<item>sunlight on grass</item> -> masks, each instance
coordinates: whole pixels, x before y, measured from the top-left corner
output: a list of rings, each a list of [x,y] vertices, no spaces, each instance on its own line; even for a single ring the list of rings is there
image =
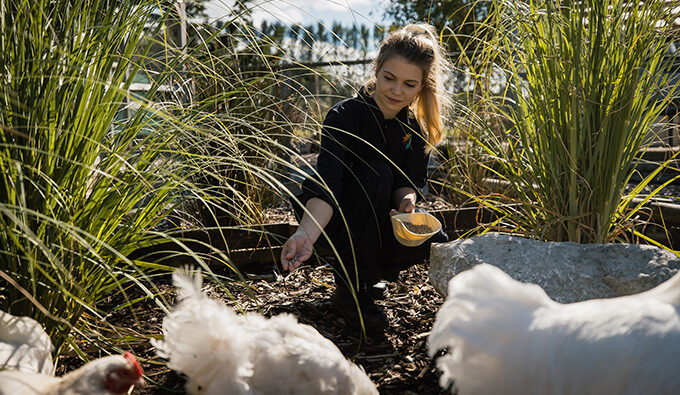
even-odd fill
[[[489,206],[501,210],[499,203],[520,203],[520,209],[506,212],[516,231],[545,240],[596,243],[608,242],[625,235],[631,228],[637,207],[629,205],[631,196],[624,198],[624,190],[649,130],[676,93],[677,81],[671,78],[673,57],[666,56],[675,17],[664,1],[636,2],[609,0],[588,2],[562,3],[551,1],[524,3],[501,1],[493,2],[491,15],[480,35],[484,41],[484,52],[468,64],[480,81],[489,76],[491,68],[502,67],[508,80],[508,91],[502,96],[487,90],[483,96],[488,103],[495,104],[497,112],[511,121],[509,127],[501,130],[497,138],[477,141],[496,161],[498,169],[492,169],[495,177],[509,184],[515,197],[485,201]],[[640,192],[642,184],[632,195]]]
[[[182,227],[220,231],[232,226],[261,223],[263,207],[290,194],[281,182],[295,169],[288,158],[299,154],[291,147],[292,131],[315,127],[293,121],[288,114],[318,106],[304,84],[277,70],[282,56],[253,31],[240,27],[231,33],[197,25],[190,35],[193,39],[184,49],[176,46],[171,36],[178,23],[171,9],[158,8],[153,0],[111,4],[105,0],[84,0],[65,2],[11,0],[0,9],[2,70],[0,124],[0,165],[2,169],[0,192],[0,259],[4,272],[17,283],[3,281],[0,308],[13,314],[33,316],[45,325],[60,355],[72,351],[84,358],[83,343],[74,341],[74,335],[110,349],[110,336],[124,343],[145,340],[106,321],[111,298],[122,298],[124,306],[132,306],[140,299],[128,300],[127,294],[136,287],[135,297],[153,297],[160,309],[167,309],[162,293],[154,285],[153,276],[173,269],[162,259],[152,262],[144,253],[128,260],[133,252],[169,241],[176,245],[164,255],[183,255],[185,261],[202,266],[207,274],[217,279],[210,267],[222,267],[240,277],[230,258],[226,239],[227,252],[203,244],[208,253],[193,251],[182,238]],[[146,87],[132,95],[133,80]],[[317,75],[313,69],[299,66],[310,77]],[[289,90],[282,100],[280,89],[283,84]],[[238,15],[227,24],[239,25]]]

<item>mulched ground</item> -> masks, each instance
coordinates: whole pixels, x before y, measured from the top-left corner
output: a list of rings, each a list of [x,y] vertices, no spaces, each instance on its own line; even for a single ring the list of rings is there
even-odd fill
[[[427,355],[426,341],[437,311],[443,301],[428,281],[426,261],[401,273],[399,280],[390,284],[389,292],[386,298],[377,302],[385,311],[389,320],[389,327],[382,338],[361,338],[358,333],[354,333],[333,310],[331,300],[333,292],[333,276],[329,265],[304,266],[292,273],[279,274],[274,272],[255,274],[246,274],[249,278],[243,283],[233,282],[228,285],[230,296],[210,281],[204,279],[204,288],[213,298],[221,298],[229,305],[239,305],[246,311],[259,311],[267,317],[284,312],[295,314],[300,322],[311,325],[336,344],[345,356],[364,368],[383,394],[445,394],[438,386],[438,374],[432,361]],[[167,368],[155,355],[155,350],[148,341],[138,342],[129,342],[129,347],[142,363],[147,379],[147,387],[133,390],[133,394],[161,394],[184,393],[184,378]],[[135,305],[132,315],[129,309],[121,309],[109,315],[107,321],[118,326],[129,328],[129,333],[112,333],[110,337],[160,334],[164,312],[150,300]],[[171,303],[174,298],[174,290],[167,277],[157,279],[156,284],[164,297]],[[74,356],[60,360],[57,375],[80,366],[82,362]],[[122,302],[121,298],[112,298],[108,304],[113,307]]]
[[[300,268],[292,273],[275,273],[273,269],[264,273],[244,273],[248,279],[243,283],[232,281],[228,283],[229,295],[207,279],[204,285],[211,297],[221,298],[229,305],[238,305],[246,311],[258,311],[268,317],[284,312],[295,314],[300,322],[311,325],[338,346],[345,356],[364,368],[382,394],[446,394],[438,385],[439,376],[432,360],[428,357],[426,342],[436,314],[443,301],[428,281],[426,261],[401,273],[399,280],[390,284],[388,297],[377,302],[386,311],[390,325],[382,338],[364,339],[349,329],[332,308],[333,276],[329,266],[317,264]],[[128,308],[114,310],[125,301],[120,297],[113,297],[101,308],[105,311],[114,311],[105,318],[113,326],[126,329],[113,330],[104,326],[96,328],[101,332],[111,331],[106,337],[114,340],[108,349],[121,344],[120,339],[145,338],[141,341],[129,340],[127,346],[139,359],[145,371],[147,387],[134,389],[133,394],[184,394],[184,377],[168,369],[164,362],[156,357],[154,348],[146,338],[160,335],[164,312],[155,302],[146,300],[135,304],[132,311]],[[283,206],[269,211],[265,214],[265,222],[295,222],[290,207]],[[154,279],[158,294],[170,304],[174,301],[174,290],[168,275]],[[82,365],[82,360],[74,356],[59,359],[56,374],[60,375]],[[443,199],[431,197],[418,204],[429,210],[451,208]],[[78,343],[93,358],[101,356],[97,348],[89,345],[86,339]],[[674,200],[680,195],[680,188],[667,188],[668,192],[663,195]],[[142,297],[141,292],[132,290],[130,298]]]
[[[432,360],[428,357],[426,342],[436,314],[443,300],[430,284],[427,275],[427,262],[423,261],[402,272],[398,281],[390,283],[387,297],[376,302],[385,310],[390,325],[382,338],[362,338],[359,333],[353,332],[335,312],[331,303],[334,287],[332,270],[329,265],[315,263],[303,266],[292,273],[281,273],[272,269],[263,273],[243,273],[247,280],[243,282],[227,279],[227,293],[204,275],[204,288],[211,297],[223,299],[227,305],[239,306],[246,311],[258,311],[268,317],[285,312],[295,314],[300,322],[313,326],[324,336],[334,342],[346,357],[363,367],[382,394],[445,394],[438,386],[438,373]],[[95,328],[112,340],[112,344],[104,347],[110,351],[121,344],[120,339],[129,339],[124,344],[139,360],[144,370],[147,386],[135,389],[131,394],[183,394],[185,378],[167,368],[164,361],[157,357],[148,337],[161,335],[164,310],[153,301],[148,299],[136,302],[132,308],[117,308],[125,303],[125,298],[119,295],[112,297],[99,307],[104,311],[113,311],[105,318],[112,328],[101,325]],[[175,293],[169,274],[154,278],[155,291],[168,305],[174,302]],[[270,209],[265,213],[265,223],[295,222],[291,207],[285,205]],[[58,376],[82,366],[83,360],[72,354],[59,359],[56,372]],[[430,196],[418,205],[430,210],[450,208],[450,204],[438,197]],[[84,338],[77,342],[92,359],[104,356],[99,349]],[[128,298],[133,300],[144,296],[137,288],[128,289]],[[234,273],[217,273],[232,278]]]

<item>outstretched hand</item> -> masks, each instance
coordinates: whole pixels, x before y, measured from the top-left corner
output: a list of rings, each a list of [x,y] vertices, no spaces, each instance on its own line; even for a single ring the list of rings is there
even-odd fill
[[[296,232],[284,243],[281,254],[281,263],[284,270],[292,271],[299,267],[304,262],[311,257],[313,245],[309,238],[303,233]]]

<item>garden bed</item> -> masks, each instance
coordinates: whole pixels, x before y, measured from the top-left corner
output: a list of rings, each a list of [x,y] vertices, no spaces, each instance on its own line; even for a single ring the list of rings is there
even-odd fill
[[[357,334],[352,332],[332,308],[333,278],[330,267],[312,259],[313,264],[304,266],[292,273],[281,273],[276,270],[271,259],[267,257],[266,262],[245,262],[239,266],[246,279],[245,283],[232,282],[228,286],[231,296],[206,281],[206,288],[212,297],[221,299],[231,306],[240,305],[245,311],[259,311],[267,317],[285,312],[294,314],[301,322],[312,326],[336,344],[345,355],[363,367],[382,393],[397,394],[431,394],[446,393],[438,387],[438,375],[433,362],[427,355],[426,340],[443,300],[428,281],[426,260],[401,273],[400,281],[391,284],[388,298],[376,302],[385,309],[390,324],[383,338],[361,340]],[[155,355],[155,350],[147,340],[129,342],[129,347],[139,358],[145,370],[148,384],[145,388],[135,389],[134,394],[155,394],[184,393],[184,378],[169,369]],[[160,336],[164,312],[150,300],[136,304],[133,315],[128,309],[119,310],[106,318],[114,326],[128,328],[128,333],[112,332],[109,338],[115,339],[125,336]],[[434,199],[428,202],[427,208],[436,214],[452,236],[474,226],[475,221],[488,222],[487,214],[453,210]],[[274,224],[262,225],[277,228],[284,224],[289,225],[286,232],[294,231],[295,223],[290,210],[283,207],[268,213],[266,218]],[[156,285],[170,302],[174,299],[174,290],[167,275],[156,280]],[[59,361],[57,375],[76,368],[83,362],[72,355]],[[110,312],[124,300],[111,299],[106,307]],[[94,348],[83,347],[94,357],[100,356]],[[269,256],[277,248],[268,246]]]

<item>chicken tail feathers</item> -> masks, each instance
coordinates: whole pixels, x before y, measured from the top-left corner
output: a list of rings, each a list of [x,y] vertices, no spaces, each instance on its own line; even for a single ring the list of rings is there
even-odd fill
[[[198,300],[203,298],[204,296],[201,290],[202,288],[202,274],[200,268],[194,268],[187,266],[185,266],[173,272],[172,276],[173,280],[173,283],[177,289],[178,293],[178,300],[190,299],[194,299]]]

